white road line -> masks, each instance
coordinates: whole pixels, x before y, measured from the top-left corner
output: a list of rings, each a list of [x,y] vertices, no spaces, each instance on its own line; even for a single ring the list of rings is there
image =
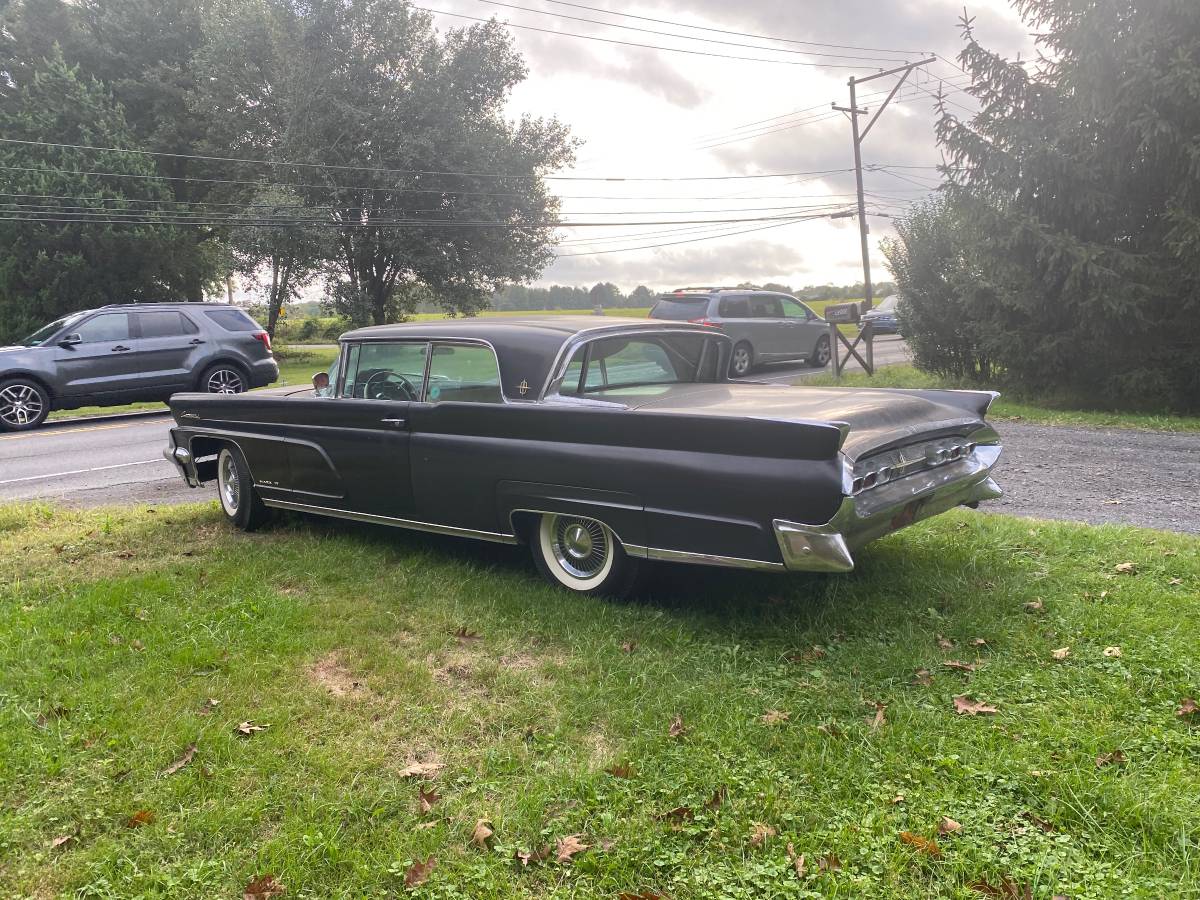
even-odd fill
[[[160,458],[155,459],[68,471],[41,475],[29,476],[10,480],[0,481],[0,486],[24,482],[40,480],[110,470],[154,463],[167,462]]]

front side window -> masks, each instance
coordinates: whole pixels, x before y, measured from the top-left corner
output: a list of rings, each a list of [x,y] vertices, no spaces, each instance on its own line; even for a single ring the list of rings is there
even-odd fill
[[[370,342],[350,345],[347,351],[347,364],[342,396],[360,399],[379,400],[416,401],[421,398],[429,344],[422,342]]]
[[[805,320],[816,317],[805,306],[797,301],[786,298],[780,298],[783,310],[784,317],[791,319],[803,319]]]
[[[719,351],[716,342],[703,335],[683,334],[604,338],[593,341],[578,349],[568,366],[559,391],[561,395],[583,396],[613,390],[658,385],[717,381]]]
[[[33,347],[40,346],[72,322],[78,320],[80,314],[75,314],[57,320],[45,326],[22,340],[20,344],[26,347]]]
[[[75,331],[83,343],[124,341],[130,339],[129,316],[125,313],[110,313],[95,316],[82,323]]]
[[[481,345],[460,345],[436,344],[433,349],[429,369],[429,383],[426,399],[434,403],[451,401],[464,402],[503,403],[498,365],[494,354],[490,347]]]

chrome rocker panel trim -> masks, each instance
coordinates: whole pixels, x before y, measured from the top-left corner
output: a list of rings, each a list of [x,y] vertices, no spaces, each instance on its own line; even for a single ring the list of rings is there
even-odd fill
[[[515,535],[503,534],[372,514],[356,512],[290,501],[263,498],[263,503],[269,507],[316,514],[331,517],[384,525],[451,536],[469,538],[514,545],[520,542]]]
[[[864,494],[846,497],[832,519],[821,526],[780,520],[772,522],[785,567],[791,571],[850,572],[855,565],[851,550],[908,525],[961,505],[971,505],[1002,496],[1002,491],[990,475],[1001,453],[1000,445],[979,445],[971,455],[957,462],[899,479]]]

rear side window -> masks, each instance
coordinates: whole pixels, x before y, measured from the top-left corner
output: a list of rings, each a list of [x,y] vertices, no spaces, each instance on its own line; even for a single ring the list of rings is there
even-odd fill
[[[710,298],[706,295],[690,297],[668,296],[660,297],[650,314],[651,318],[666,320],[683,321],[703,317],[706,313]]]
[[[226,331],[233,332],[250,332],[263,330],[247,313],[240,309],[234,308],[226,309],[206,309],[204,312],[207,317]]]
[[[83,343],[117,341],[122,341],[130,339],[129,316],[125,313],[109,313],[95,316],[80,325],[75,331]]]
[[[182,314],[176,311],[158,311],[137,314],[142,338],[154,338],[196,334],[198,330],[197,326]]]
[[[479,345],[439,345],[434,346],[430,363],[427,400],[434,403],[450,401],[488,403],[503,403],[497,361],[490,347]]]
[[[744,297],[725,297],[720,301],[719,312],[722,318],[750,318],[749,299]]]
[[[782,306],[778,297],[757,295],[752,295],[749,299],[751,318],[783,318]]]

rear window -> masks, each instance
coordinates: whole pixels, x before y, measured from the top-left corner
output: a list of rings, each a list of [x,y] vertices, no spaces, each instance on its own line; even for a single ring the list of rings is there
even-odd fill
[[[226,309],[209,309],[204,311],[206,316],[226,331],[235,332],[250,332],[263,330],[247,313],[240,309],[234,308]]]
[[[651,318],[666,320],[685,321],[690,319],[702,317],[705,313],[710,299],[709,295],[689,296],[679,296],[670,295],[660,297],[650,314]]]

